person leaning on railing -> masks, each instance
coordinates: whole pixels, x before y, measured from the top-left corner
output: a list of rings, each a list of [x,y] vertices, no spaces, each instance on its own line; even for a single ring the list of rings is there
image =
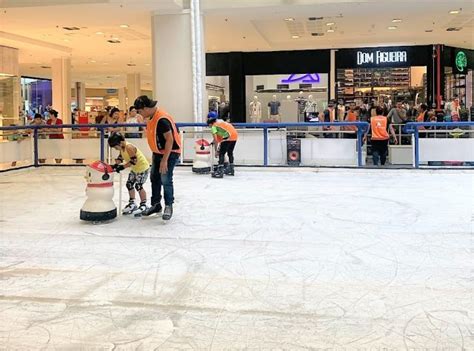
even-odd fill
[[[37,113],[35,113],[34,117],[30,125],[34,126],[45,125],[46,125],[45,120],[44,122],[43,117],[41,114]],[[38,138],[41,139],[46,139],[46,135],[42,129],[39,129],[38,132]],[[33,135],[34,132],[31,128],[28,132],[29,135]],[[41,159],[40,157],[39,162],[40,163],[44,163],[45,161],[45,159]]]

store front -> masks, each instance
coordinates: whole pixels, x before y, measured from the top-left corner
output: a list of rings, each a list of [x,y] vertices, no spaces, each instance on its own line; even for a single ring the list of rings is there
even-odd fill
[[[206,67],[207,83],[215,83],[217,77],[221,77],[220,84],[213,84],[223,87],[224,96],[228,101],[231,121],[243,123],[260,122],[301,122],[311,119],[326,108],[329,94],[330,50],[297,50],[294,51],[210,53],[206,55]],[[218,98],[216,93],[213,98]]]
[[[473,106],[474,91],[473,87],[474,83],[473,79],[474,61],[474,51],[472,50],[443,46],[443,57],[444,89],[444,106],[447,116],[458,115],[460,120],[465,121],[471,120],[471,113],[469,112]]]
[[[401,100],[412,106],[422,103],[429,103],[434,99],[431,87],[432,46],[413,46],[411,47],[388,47],[345,49],[338,50],[336,54],[336,94],[338,100],[343,100],[345,104],[353,102],[357,104],[370,103],[374,102],[380,104],[384,103],[391,104]]]

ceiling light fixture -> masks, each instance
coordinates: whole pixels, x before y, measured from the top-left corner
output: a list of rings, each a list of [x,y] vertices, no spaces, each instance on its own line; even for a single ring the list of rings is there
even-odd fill
[[[395,30],[399,27],[395,26],[389,26],[388,29],[391,30]]]
[[[427,33],[432,33],[433,31],[433,29],[428,29],[424,31]]]
[[[298,39],[301,37],[297,35],[292,35],[292,39]]]
[[[100,31],[96,32],[95,34],[99,35],[103,35],[104,33]]]
[[[125,24],[121,24],[120,27],[121,28],[129,28],[129,25]]]
[[[67,39],[63,39],[64,42],[69,42],[71,40]]]
[[[403,21],[400,19],[394,19],[393,18],[392,23],[399,23]]]
[[[286,21],[290,22],[295,21],[295,18],[294,18],[288,17],[290,18],[285,18],[285,22]]]
[[[334,33],[335,32],[334,29],[328,29],[327,32],[330,33]]]
[[[459,14],[460,10],[452,10],[448,13],[451,14]]]
[[[331,26],[335,24],[334,22],[330,22],[326,23],[327,26]]]
[[[96,63],[96,60],[90,60],[90,63]]]

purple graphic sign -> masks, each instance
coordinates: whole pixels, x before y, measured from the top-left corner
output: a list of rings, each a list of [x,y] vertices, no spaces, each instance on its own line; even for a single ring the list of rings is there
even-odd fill
[[[320,78],[319,74],[315,73],[311,74],[291,74],[288,78],[284,79],[281,80],[281,83],[286,83],[284,84],[293,83],[299,83],[297,82],[306,83],[320,83]]]

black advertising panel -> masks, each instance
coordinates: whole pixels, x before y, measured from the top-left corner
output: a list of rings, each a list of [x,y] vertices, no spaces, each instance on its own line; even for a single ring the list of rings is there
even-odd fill
[[[423,66],[427,66],[431,57],[432,51],[432,46],[414,46],[412,47],[386,47],[368,48],[346,49],[341,49],[336,52],[336,64],[337,68],[385,68],[389,67],[393,68],[400,67]]]
[[[466,49],[456,48],[452,48],[453,52],[452,53],[452,60],[451,64],[454,73],[461,74],[467,74],[470,69],[473,69],[474,63],[474,51]]]

